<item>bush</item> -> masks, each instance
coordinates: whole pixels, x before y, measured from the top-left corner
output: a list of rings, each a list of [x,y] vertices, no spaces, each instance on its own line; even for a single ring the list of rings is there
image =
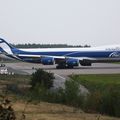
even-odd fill
[[[79,83],[75,82],[77,81],[71,80],[67,80],[65,83],[65,89],[61,88],[60,88],[55,91],[51,91],[43,86],[43,84],[39,85],[41,84],[37,84],[35,85],[36,87],[30,91],[29,96],[32,100],[37,100],[38,102],[42,100],[43,101],[45,101],[55,103],[60,103],[76,107],[82,107],[84,97],[80,94]]]
[[[120,91],[116,88],[119,88],[120,86],[116,86],[118,85],[114,86],[113,86],[104,91],[102,95],[102,101],[100,102],[102,102],[100,110],[101,113],[108,114],[112,116],[120,117]]]
[[[53,103],[63,103],[61,104],[65,103],[64,100],[65,102],[64,97],[64,90],[61,88],[57,89],[57,90],[53,92],[54,91],[47,91],[46,98],[45,96],[45,101]]]
[[[53,81],[54,77],[53,73],[49,73],[41,69],[39,69],[34,73],[32,75],[31,82],[30,83],[32,87],[32,89],[33,89],[40,86],[47,88],[45,89],[50,89],[53,85]]]
[[[41,100],[44,101],[46,100],[47,93],[47,89],[45,87],[38,85],[35,86],[37,87],[33,87],[35,88],[31,90],[28,94],[28,96],[31,101],[35,101],[40,102]]]
[[[83,96],[81,95],[79,87],[80,87],[78,82],[77,82],[73,80],[67,80],[65,83],[64,98],[65,96],[65,103],[73,106],[77,107],[81,106],[83,100]]]
[[[66,80],[65,85],[65,89],[61,88],[55,91],[51,91],[48,89],[52,86],[53,80],[53,74],[44,72],[44,71],[40,69],[33,74],[31,83],[33,90],[31,93],[32,95],[32,99],[42,100],[45,101],[55,103],[60,103],[72,106],[79,108],[79,107],[88,112],[105,114],[113,116],[120,117],[120,85],[118,84],[108,84],[108,86],[103,90],[100,89],[96,89],[86,96],[82,96],[79,87],[80,87],[79,82],[76,81],[71,79],[72,80]],[[47,81],[44,81],[45,80]]]
[[[32,75],[30,84],[31,86],[30,92],[28,94],[29,99],[34,100],[40,102],[41,100],[46,101],[46,98],[48,98],[48,94],[49,90],[53,85],[53,81],[54,77],[53,73],[49,73],[41,69],[39,69],[34,73]]]
[[[83,108],[86,112],[90,112],[95,113],[99,111],[100,105],[102,100],[102,96],[101,92],[97,91],[96,91],[94,92],[93,92],[89,94],[84,102],[84,108]]]
[[[99,92],[101,91],[96,91],[91,93],[87,98],[85,102],[84,100],[84,110],[88,112],[95,112],[103,114],[106,114],[112,116],[120,117],[120,95],[119,88],[120,86],[114,85],[116,86],[112,85],[111,86],[103,91]]]

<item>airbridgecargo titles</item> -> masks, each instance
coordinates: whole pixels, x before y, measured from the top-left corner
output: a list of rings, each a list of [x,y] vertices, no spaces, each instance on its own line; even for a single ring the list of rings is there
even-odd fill
[[[37,49],[39,48],[33,49],[18,49],[12,46],[4,40],[5,39],[0,38],[0,49],[1,53],[9,57],[26,62],[37,63],[39,63],[45,65],[52,65],[57,64],[56,68],[73,68],[73,67],[81,65],[82,66],[90,66],[93,64],[91,63],[96,63],[113,62],[120,62],[120,45],[114,45],[97,47],[85,48],[51,48]]]

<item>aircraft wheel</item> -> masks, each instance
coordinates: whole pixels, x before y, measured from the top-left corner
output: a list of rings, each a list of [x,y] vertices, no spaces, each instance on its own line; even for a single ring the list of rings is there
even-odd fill
[[[73,69],[74,66],[61,65],[57,65],[56,68],[57,69]]]

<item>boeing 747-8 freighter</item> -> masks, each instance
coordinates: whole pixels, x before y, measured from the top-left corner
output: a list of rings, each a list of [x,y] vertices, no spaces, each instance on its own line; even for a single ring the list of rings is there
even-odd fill
[[[5,39],[0,38],[0,49],[2,54],[4,54],[9,57],[19,60],[27,62],[35,63],[39,63],[45,65],[52,65],[57,64],[56,68],[72,68],[76,66],[82,65],[83,66],[91,66],[93,62],[94,63],[98,63],[111,62],[120,62],[120,45],[114,45],[97,47],[85,48],[51,48],[37,49],[39,48],[33,49],[18,49],[12,46],[4,40]]]

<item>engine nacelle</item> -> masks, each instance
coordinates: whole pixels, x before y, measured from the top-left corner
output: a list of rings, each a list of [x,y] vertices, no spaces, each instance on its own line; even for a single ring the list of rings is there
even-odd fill
[[[68,59],[66,60],[66,64],[69,66],[79,66],[79,60],[70,58],[71,59]]]
[[[54,58],[50,57],[43,57],[45,58],[41,58],[41,63],[44,65],[53,65],[54,63]]]

